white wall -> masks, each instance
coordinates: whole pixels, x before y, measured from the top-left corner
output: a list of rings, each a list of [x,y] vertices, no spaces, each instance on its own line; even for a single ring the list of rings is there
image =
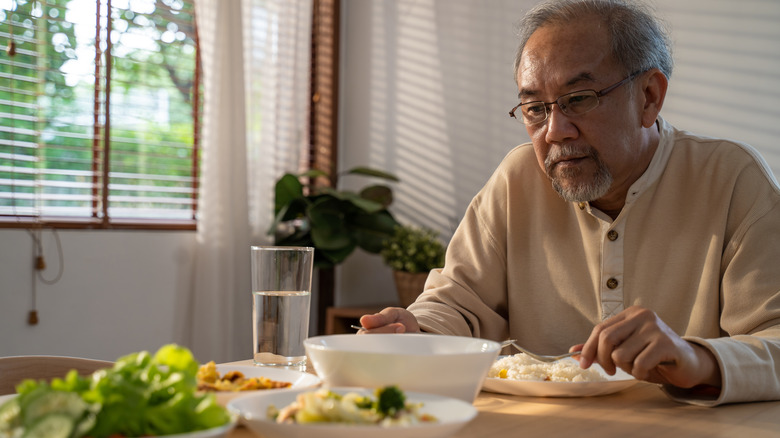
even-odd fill
[[[469,202],[507,151],[527,139],[524,129],[508,119],[507,111],[516,104],[516,91],[511,72],[515,47],[514,26],[529,0],[343,0],[340,167],[371,165],[397,173],[403,181],[396,188],[395,214],[401,221],[434,227],[448,238]],[[0,229],[0,355],[27,354],[66,354],[107,359],[142,349],[153,350],[167,342],[186,342],[183,326],[186,309],[179,306],[190,277],[195,236],[193,232],[61,231],[66,271],[56,285],[37,284],[39,325],[27,326],[32,290],[32,241],[25,231]],[[680,127],[712,135],[732,137],[752,143],[767,157],[776,174],[780,173],[780,148],[775,144],[780,135],[780,86],[780,1],[686,0],[657,0],[659,11],[670,22],[675,42],[677,64],[663,115]],[[396,299],[390,272],[375,255],[355,254],[338,272],[338,304],[388,303]],[[44,273],[47,279],[56,274],[56,248],[48,232],[44,238],[48,269]],[[345,185],[360,185],[365,181],[344,179]]]
[[[154,350],[168,342],[184,343],[183,328],[186,308],[182,306],[190,279],[195,233],[190,232],[80,231],[59,231],[65,263],[61,279],[52,286],[37,280],[33,286],[33,241],[26,231],[3,229],[0,233],[0,356],[28,354],[68,355],[111,360],[133,351]],[[45,231],[42,238],[47,269],[42,272],[44,279],[51,280],[57,276],[60,261],[54,235]],[[32,306],[33,287],[35,291],[39,324],[29,326],[27,319]]]
[[[448,238],[468,204],[507,151],[528,139],[523,127],[510,120],[507,112],[516,104],[517,91],[511,70],[516,46],[515,27],[522,14],[535,0],[343,0],[340,166],[369,165],[396,173],[403,180],[396,187],[396,201],[392,210],[401,221],[433,227]],[[651,2],[672,30],[676,64],[662,115],[676,126],[706,135],[728,137],[753,144],[765,156],[777,176],[780,172],[780,104],[780,0],[656,0]],[[349,259],[339,274],[341,294],[336,301],[345,304],[383,303],[395,298],[392,277],[378,256],[362,254]],[[343,181],[348,186],[361,182]]]

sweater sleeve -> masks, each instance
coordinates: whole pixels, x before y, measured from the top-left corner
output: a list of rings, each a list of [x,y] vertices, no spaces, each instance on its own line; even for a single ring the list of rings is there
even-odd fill
[[[507,309],[506,234],[506,222],[504,208],[506,204],[504,181],[500,174],[493,176],[486,186],[472,201],[448,246],[443,269],[433,270],[429,275],[423,294],[408,309],[414,314],[423,330],[443,334],[478,337],[497,340],[506,338],[508,334]]]
[[[780,389],[780,328],[775,328],[750,335],[742,335],[712,339],[704,339],[686,336],[687,341],[696,343],[710,350],[716,356],[722,375],[722,387],[719,392],[703,391],[699,388],[687,389],[662,384],[662,388],[670,398],[680,402],[703,406],[714,406],[729,403],[769,400],[777,400]]]
[[[776,185],[767,184],[766,178],[759,168],[750,166],[743,172],[732,196],[729,227],[733,230],[725,246],[721,263],[720,326],[726,336],[707,339],[692,337],[684,338],[710,350],[717,358],[722,377],[722,387],[719,394],[708,397],[694,391],[668,386],[663,388],[672,399],[689,403],[710,406],[729,403],[780,399],[780,271],[776,268],[780,257],[780,199]]]

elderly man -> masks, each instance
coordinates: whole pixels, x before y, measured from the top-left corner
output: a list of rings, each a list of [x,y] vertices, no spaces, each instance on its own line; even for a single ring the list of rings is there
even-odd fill
[[[523,19],[521,41],[515,64],[520,104],[509,113],[524,125],[532,141],[511,151],[471,203],[448,248],[444,269],[431,271],[424,293],[408,309],[392,308],[360,318],[368,332],[427,332],[500,339],[512,338],[541,354],[580,349],[579,364],[585,368],[597,361],[609,374],[619,367],[639,379],[659,383],[673,399],[706,405],[780,398],[780,190],[765,163],[749,145],[702,137],[676,129],[659,116],[672,68],[668,39],[655,18],[640,5],[614,0],[556,1],[539,5]]]

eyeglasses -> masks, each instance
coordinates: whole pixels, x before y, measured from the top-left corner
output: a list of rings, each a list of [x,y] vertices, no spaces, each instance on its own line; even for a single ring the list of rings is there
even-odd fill
[[[551,106],[556,103],[562,112],[568,116],[582,115],[598,107],[599,103],[599,98],[614,90],[644,72],[645,71],[639,71],[631,74],[624,79],[600,91],[590,90],[583,90],[577,91],[560,96],[555,101],[549,102],[535,101],[522,103],[513,108],[509,113],[510,116],[519,122],[528,126],[538,124],[547,120],[551,112]],[[515,113],[520,108],[521,117],[517,117]]]

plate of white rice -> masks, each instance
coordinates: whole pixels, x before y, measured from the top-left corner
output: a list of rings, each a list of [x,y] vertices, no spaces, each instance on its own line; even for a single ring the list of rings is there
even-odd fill
[[[593,364],[589,369],[581,369],[577,361],[569,358],[550,363],[541,362],[522,353],[509,356],[502,356],[493,364],[483,385],[482,389],[486,391],[516,395],[550,397],[573,397],[596,396],[615,393],[634,385],[638,382],[629,374],[619,369],[613,377],[609,375],[597,364]]]

